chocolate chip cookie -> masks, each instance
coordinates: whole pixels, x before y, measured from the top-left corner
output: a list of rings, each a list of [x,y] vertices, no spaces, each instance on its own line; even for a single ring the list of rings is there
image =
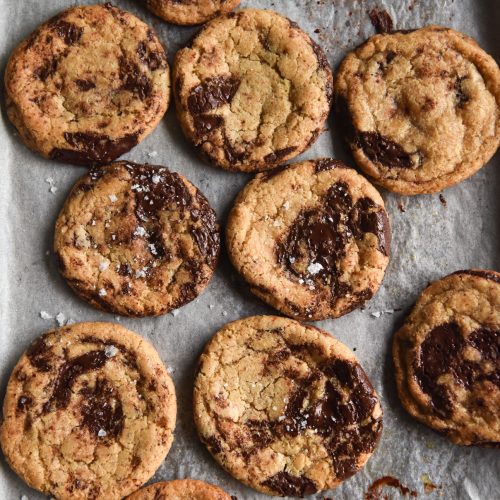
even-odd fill
[[[381,284],[389,258],[391,236],[389,221],[381,196],[373,186],[354,170],[337,160],[320,159],[295,164],[278,172],[258,174],[240,193],[229,215],[226,233],[227,248],[232,263],[250,285],[252,292],[279,311],[292,317],[307,320],[316,320],[340,316],[360,306],[374,294]]]
[[[274,12],[261,10],[245,10],[220,17],[206,24],[190,45],[176,53],[173,75],[177,113],[186,136],[210,162],[225,169],[250,172],[268,170],[298,155],[310,146],[321,132],[330,108],[332,96],[332,74],[324,53],[315,42],[294,23]]]
[[[12,468],[29,486],[57,499],[119,499],[133,492],[148,480],[163,461],[171,446],[176,415],[176,400],[174,387],[166,369],[153,346],[143,338],[119,325],[108,323],[81,323],[50,331],[36,339],[22,356],[14,369],[9,381],[3,408],[3,422],[0,428],[0,441],[4,454]]]
[[[238,480],[265,494],[297,497],[335,487],[362,468],[376,447],[382,428],[382,411],[376,392],[352,352],[344,345],[320,329],[304,325],[294,320],[273,316],[255,316],[227,324],[209,342],[201,357],[194,392],[194,416],[200,437],[217,461]]]
[[[127,497],[128,500],[231,500],[232,497],[219,488],[211,484],[202,481],[189,479],[155,483],[146,487]]]
[[[107,166],[97,167],[78,181],[69,195],[56,223],[54,245],[62,274],[78,295],[95,307],[127,316],[156,316],[175,309],[194,299],[207,285],[216,267],[220,246],[220,235],[214,212],[205,197],[184,177],[163,167],[122,162],[117,162]]]
[[[5,76],[8,115],[28,147],[48,158],[78,165],[91,165],[109,162],[130,150],[154,129],[166,111],[169,103],[170,81],[166,55],[161,43],[152,29],[133,15],[107,3],[103,5],[74,7],[59,14],[41,26],[15,49],[8,63]]]
[[[500,273],[486,270],[466,270],[457,272],[433,283],[423,292],[405,323],[394,337],[393,352],[399,396],[406,410],[419,421],[444,434],[455,444],[500,447]]]
[[[494,59],[484,52],[472,38],[453,30],[436,26],[429,26],[419,30],[376,35],[347,56],[341,65],[336,79],[336,106],[339,125],[343,129],[358,165],[379,184],[392,191],[404,194],[433,193],[462,181],[475,173],[493,156],[500,142],[500,71]]]
[[[203,23],[221,14],[229,12],[238,6],[241,0],[146,0],[147,7],[154,13],[166,21],[174,24],[183,25],[194,25]]]

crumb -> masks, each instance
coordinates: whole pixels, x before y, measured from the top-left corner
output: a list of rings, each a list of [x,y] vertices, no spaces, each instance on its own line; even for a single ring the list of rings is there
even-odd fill
[[[372,24],[374,27],[377,33],[383,34],[384,33],[389,33],[393,32],[393,21],[391,17],[386,10],[382,10],[372,9],[368,14]]]
[[[401,203],[398,204],[398,210],[399,208],[400,212],[405,213],[406,211],[406,210],[405,206]]]
[[[446,207],[447,206],[447,202],[443,195],[441,193],[439,196],[439,199],[442,205]]]

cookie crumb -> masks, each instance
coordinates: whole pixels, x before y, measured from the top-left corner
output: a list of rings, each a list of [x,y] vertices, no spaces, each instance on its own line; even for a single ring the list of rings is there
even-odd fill
[[[398,209],[399,209],[401,213],[405,213],[406,211],[406,210],[405,206],[401,203],[398,204]]]
[[[446,207],[447,206],[447,202],[443,195],[441,193],[439,196],[439,201],[440,201],[442,205]]]
[[[377,33],[381,34],[393,32],[393,21],[391,17],[386,10],[381,10],[373,9],[368,12],[369,18]]]
[[[48,320],[54,318],[49,313],[43,310],[41,311],[40,312],[40,317],[45,320]]]

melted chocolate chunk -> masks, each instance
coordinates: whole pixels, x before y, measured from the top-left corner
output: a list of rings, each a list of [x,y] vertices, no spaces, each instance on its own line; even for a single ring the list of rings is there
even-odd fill
[[[137,49],[137,53],[140,59],[148,66],[151,71],[166,67],[166,61],[164,53],[157,50],[153,51],[149,49],[147,42],[139,42]]]
[[[393,21],[391,17],[388,12],[384,10],[372,9],[368,14],[371,22],[374,27],[379,34],[389,33],[393,33]]]
[[[199,207],[198,209],[191,209],[191,218],[196,222],[200,222],[199,226],[193,228],[191,232],[201,254],[205,259],[206,263],[213,269],[216,267],[220,246],[220,236],[217,225],[216,217],[214,212],[209,205],[205,197],[198,191],[196,197]]]
[[[74,24],[61,19],[60,19],[52,23],[52,27],[55,31],[58,36],[63,39],[66,45],[73,45],[78,42],[83,34],[84,30],[83,28],[79,27]]]
[[[96,88],[96,84],[89,80],[77,79],[76,78],[75,83],[79,89],[83,91],[87,91],[91,89]]]
[[[470,99],[468,95],[464,93],[462,86],[463,81],[467,79],[467,77],[463,76],[465,77],[458,77],[455,82],[454,89],[455,89],[456,103],[457,107],[462,109],[466,106],[465,105]]]
[[[71,133],[66,131],[64,135],[66,141],[73,149],[62,149],[56,148],[51,153],[51,158],[55,160],[85,166],[107,163],[115,159],[128,151],[136,145],[138,141],[138,133],[126,135],[118,139],[112,139],[105,135],[96,134],[91,132],[86,133],[82,132]]]
[[[58,375],[55,381],[52,394],[47,402],[43,405],[43,412],[46,413],[59,409],[66,408],[70,401],[73,385],[78,377],[86,373],[103,367],[108,359],[104,350],[94,350],[67,361],[60,367]]]
[[[291,475],[289,472],[282,471],[269,478],[261,483],[262,485],[267,487],[283,496],[303,497],[305,495],[316,493],[318,489],[315,483],[310,479],[304,476],[299,477]]]
[[[211,437],[203,437],[201,438],[203,442],[207,447],[210,451],[211,453],[215,454],[219,454],[222,450],[221,444],[219,440],[214,436],[209,436]]]
[[[153,91],[153,85],[148,76],[142,73],[138,65],[134,62],[122,57],[120,60],[120,79],[123,81],[121,89],[131,91],[142,100],[144,100],[150,97]]]
[[[276,151],[265,156],[264,159],[265,162],[271,164],[279,162],[281,160],[287,156],[291,153],[297,148],[295,147],[288,147],[282,149],[276,150]]]
[[[340,281],[338,265],[345,254],[347,244],[353,238],[361,240],[367,232],[377,235],[380,252],[387,256],[390,248],[390,231],[388,219],[384,210],[368,198],[361,198],[354,205],[346,183],[338,182],[331,186],[319,209],[305,211],[299,214],[286,238],[277,244],[277,260],[294,276],[309,286],[314,282],[330,286],[333,301],[351,292],[350,286]],[[360,303],[364,297],[363,294],[359,296]]]
[[[459,325],[452,322],[437,326],[428,333],[420,348],[420,354],[415,363],[415,375],[418,382],[423,391],[430,396],[433,407],[438,414],[446,418],[451,414],[453,407],[451,393],[446,386],[437,382],[438,377],[447,373],[451,373],[456,382],[468,390],[477,382],[486,380],[500,386],[500,367],[498,367],[498,360],[500,356],[500,331],[483,327],[471,332],[467,338],[462,337]],[[481,361],[493,361],[495,368],[491,371],[485,371],[483,364],[478,361],[471,361],[463,358],[463,349],[468,346],[475,348],[481,355]]]
[[[224,104],[230,103],[237,91],[241,82],[239,78],[230,75],[228,76],[220,76],[206,79],[203,83],[197,86],[192,89],[188,98],[188,107],[190,112],[194,115],[202,114],[217,108]]]
[[[32,366],[38,370],[43,372],[47,372],[51,370],[50,362],[52,357],[49,346],[48,347],[46,343],[44,334],[38,338],[31,344],[26,353],[27,356]]]
[[[194,115],[193,118],[197,138],[201,139],[208,134],[210,134],[214,130],[220,128],[224,125],[224,119],[222,116],[214,115],[208,115],[203,114],[199,115]]]
[[[332,170],[333,169],[338,167],[341,168],[345,168],[345,166],[341,161],[327,158],[315,161],[315,172],[318,173],[322,171]]]
[[[44,61],[44,63],[40,67],[35,70],[35,75],[39,80],[44,81],[55,73],[57,70],[59,59],[58,57],[52,59]]]
[[[86,399],[82,406],[82,425],[86,427],[94,436],[101,437],[102,431],[106,433],[105,437],[111,437],[115,438],[121,434],[124,424],[124,415],[121,402],[116,391],[113,387],[110,382],[105,379],[98,379],[93,389],[87,387],[82,389],[81,393]]]
[[[370,160],[392,168],[412,168],[414,164],[410,154],[405,151],[400,145],[376,132],[358,132],[356,142]]]

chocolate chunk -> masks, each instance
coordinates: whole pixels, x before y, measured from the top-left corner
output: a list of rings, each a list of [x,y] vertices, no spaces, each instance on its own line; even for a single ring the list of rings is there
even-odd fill
[[[132,272],[131,266],[130,265],[126,263],[123,263],[119,265],[118,270],[118,274],[125,277],[130,276],[131,276]]]
[[[402,496],[406,496],[417,497],[417,492],[411,490],[407,487],[401,484],[401,483],[397,478],[390,476],[383,476],[372,483],[369,487],[367,491],[365,496],[365,500],[378,500],[382,498],[382,488],[388,487],[397,488]],[[389,498],[384,496],[383,498]]]
[[[316,493],[318,489],[315,483],[310,479],[305,476],[300,477],[291,475],[289,472],[282,471],[269,478],[261,483],[262,485],[267,487],[283,496],[303,497],[305,495]]]
[[[109,438],[111,437],[115,438],[119,436],[123,430],[124,420],[124,415],[121,402],[116,391],[108,380],[104,379],[97,379],[94,388],[83,388],[81,393],[86,399],[82,406],[82,425],[86,427],[94,436],[101,437],[102,431],[106,433],[105,437]]]
[[[414,166],[410,153],[406,152],[400,145],[376,132],[358,132],[356,142],[370,160],[381,164],[388,167],[405,168],[410,168]]]
[[[214,130],[220,128],[224,125],[224,117],[217,115],[211,115],[202,114],[198,115],[194,115],[193,120],[197,138],[202,139],[208,134]]]
[[[50,366],[51,356],[50,347],[46,344],[44,334],[42,336],[36,339],[30,346],[26,352],[26,354],[32,366],[38,370],[43,372],[47,372],[51,370],[51,364]]]
[[[343,129],[343,133],[346,139],[350,143],[356,143],[357,132],[354,126],[353,122],[352,115],[349,109],[349,105],[347,100],[342,94],[337,94],[335,100],[335,109],[337,120],[339,124]]]
[[[104,350],[94,350],[67,361],[60,367],[58,375],[54,383],[52,394],[43,407],[44,414],[58,409],[66,408],[69,403],[72,393],[73,386],[77,378],[86,373],[103,367],[108,359]]]
[[[371,22],[377,32],[381,34],[386,33],[393,33],[393,21],[391,17],[386,10],[382,10],[376,9],[372,9],[368,14]]]
[[[265,162],[271,164],[279,162],[281,160],[287,156],[291,153],[297,148],[295,147],[287,147],[278,150],[265,156],[264,159]]]
[[[231,165],[238,163],[245,159],[247,155],[246,150],[240,151],[236,150],[236,149],[224,133],[224,150],[226,158]]]
[[[480,352],[482,359],[488,360],[497,363],[496,367],[500,370],[500,365],[498,365],[500,361],[500,331],[482,327],[472,332],[467,339],[467,342]]]
[[[219,254],[220,244],[220,236],[218,230],[215,214],[209,205],[205,197],[198,191],[196,198],[200,209],[191,209],[191,217],[196,222],[200,221],[200,225],[192,229],[191,232],[201,254],[205,259],[206,263],[213,269],[215,268]]]
[[[165,54],[157,50],[150,50],[147,42],[141,41],[138,45],[137,49],[137,53],[140,59],[148,66],[151,71],[154,71],[160,68],[166,68],[166,61]]]
[[[210,436],[208,437],[202,436],[201,439],[210,451],[211,453],[215,454],[219,454],[222,450],[221,444],[219,440],[214,436]]]
[[[454,87],[455,91],[456,100],[456,104],[458,108],[462,109],[466,106],[465,105],[470,99],[468,95],[464,93],[462,86],[463,81],[467,79],[467,77],[463,76],[464,77],[459,77],[456,79]]]
[[[148,76],[140,71],[140,69],[136,63],[125,58],[126,57],[120,57],[120,78],[122,81],[121,89],[127,90],[137,95],[142,101],[150,97],[153,91],[153,85]]]
[[[188,107],[190,112],[194,115],[204,113],[217,108],[224,104],[230,103],[237,91],[241,82],[239,78],[230,75],[228,76],[220,76],[206,79],[203,83],[197,86],[192,89],[188,98]]]
[[[96,134],[91,132],[78,132],[74,133],[66,132],[64,135],[66,141],[73,149],[64,149],[56,148],[51,153],[51,158],[55,160],[79,165],[90,166],[88,165],[103,164],[112,161],[128,151],[136,145],[138,141],[138,133],[129,134],[117,139],[111,139],[109,136]]]
[[[77,79],[76,78],[75,83],[79,89],[83,91],[87,91],[91,89],[96,88],[96,84],[89,80]]]
[[[38,68],[34,72],[36,76],[39,80],[44,81],[49,77],[53,75],[57,70],[59,59],[58,57],[52,59],[44,61],[44,63]]]
[[[58,36],[63,39],[66,45],[73,45],[78,42],[83,34],[84,29],[64,20],[60,19],[53,23],[52,22],[52,27],[55,31]]]
[[[315,172],[318,173],[322,171],[332,170],[333,169],[338,167],[341,168],[345,168],[344,164],[341,161],[327,158],[322,159],[318,160],[315,163]]]

